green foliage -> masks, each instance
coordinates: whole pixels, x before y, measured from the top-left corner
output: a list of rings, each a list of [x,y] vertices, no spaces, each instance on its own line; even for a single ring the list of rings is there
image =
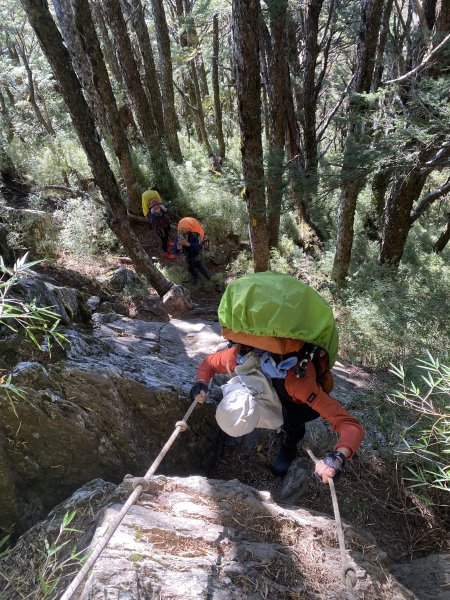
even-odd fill
[[[100,206],[90,198],[69,198],[63,209],[55,214],[55,219],[60,222],[59,245],[60,250],[79,256],[100,255],[117,249],[117,240],[107,225],[104,212]]]
[[[7,535],[0,539],[0,559],[6,556],[11,553],[11,548],[7,545],[9,541],[11,535]]]
[[[184,192],[186,204],[178,208],[184,215],[191,215],[199,219],[205,230],[206,235],[217,244],[227,240],[232,236],[243,238],[247,237],[247,220],[245,203],[239,195],[240,187],[236,184],[238,179],[237,172],[237,167],[231,159],[227,160],[224,167],[222,176],[217,176],[210,172],[210,161],[205,157],[203,148],[191,139],[188,149],[186,140],[182,140],[185,154],[189,156],[189,160],[182,166],[173,165],[176,172],[176,178]]]
[[[439,355],[447,348],[450,331],[450,325],[446,308],[449,273],[442,264],[436,272],[431,268],[402,268],[397,277],[391,277],[389,272],[370,261],[350,277],[347,288],[333,298],[338,318],[341,341],[340,345],[347,360],[374,368],[386,368],[390,362],[407,359],[417,354],[418,349],[427,348]]]
[[[230,264],[228,271],[229,275],[233,278],[237,278],[249,273],[253,272],[253,262],[252,257],[250,252],[246,250],[242,250],[237,256]]]
[[[56,539],[52,542],[44,539],[44,548],[41,552],[43,557],[43,561],[38,574],[38,580],[42,598],[47,598],[51,597],[62,576],[70,569],[83,563],[86,557],[81,552],[77,552],[76,547],[73,547],[68,557],[63,558],[63,554],[67,554],[66,546],[71,542],[70,537],[66,534],[75,533],[79,533],[79,530],[69,527],[75,516],[75,510],[65,514],[61,523]]]
[[[415,422],[406,430],[404,440],[406,448],[405,453],[414,459],[414,464],[408,467],[411,475],[408,479],[411,483],[413,488],[421,488],[427,491],[430,487],[450,493],[450,364],[442,363],[428,352],[427,360],[417,359],[417,364],[423,373],[418,383],[412,381],[406,384],[406,376],[402,364],[398,367],[392,365],[391,372],[399,378],[402,386],[389,398],[393,403],[406,407],[418,416]]]
[[[7,243],[10,248],[16,251],[16,255],[22,254],[28,251],[35,257],[49,258],[56,255],[58,248],[58,229],[51,214],[42,210],[42,198],[40,194],[34,194],[29,197],[29,205],[32,210],[26,211],[9,211],[0,209],[1,220],[5,223],[7,230]]]
[[[66,339],[57,329],[59,324],[59,316],[51,310],[51,307],[38,307],[34,302],[28,303],[12,295],[14,287],[27,272],[25,271],[40,261],[26,262],[27,254],[20,258],[11,269],[6,266],[0,255],[0,271],[2,275],[0,279],[0,338],[13,334],[23,332],[37,348],[50,353],[54,343],[62,346]],[[12,383],[11,375],[2,375],[0,379],[0,391],[4,392],[12,409],[17,416],[14,400],[19,398],[26,399],[23,391]]]

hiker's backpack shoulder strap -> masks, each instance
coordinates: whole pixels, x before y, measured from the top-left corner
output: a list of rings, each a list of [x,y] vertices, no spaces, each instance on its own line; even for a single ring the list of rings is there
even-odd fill
[[[317,382],[322,388],[327,393],[331,392],[334,386],[334,381],[333,376],[329,367],[329,360],[328,353],[322,348],[306,342],[297,354],[298,362],[294,370],[297,377],[301,378],[305,376],[308,363],[312,361],[316,371],[316,378]]]

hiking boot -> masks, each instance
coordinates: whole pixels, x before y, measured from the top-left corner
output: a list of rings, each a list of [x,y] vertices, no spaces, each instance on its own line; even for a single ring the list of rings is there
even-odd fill
[[[175,255],[170,253],[171,252],[163,252],[163,257],[165,257],[167,259],[175,259],[176,257]]]
[[[297,445],[287,445],[283,443],[280,449],[279,453],[275,462],[271,467],[272,473],[279,476],[284,476],[297,455]]]

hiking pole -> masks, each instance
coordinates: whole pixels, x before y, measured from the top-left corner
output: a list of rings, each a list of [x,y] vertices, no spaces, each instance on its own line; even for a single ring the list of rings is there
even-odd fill
[[[182,419],[176,423],[174,431],[142,479],[142,484],[138,484],[130,495],[117,516],[108,528],[103,538],[98,541],[91,554],[82,568],[61,597],[60,600],[71,600],[86,576],[95,563],[124,518],[126,514],[133,504],[139,497],[147,483],[148,483],[170,448],[180,432],[187,430],[187,421],[198,402],[199,395],[197,395]]]
[[[334,514],[341,557],[341,573],[343,582],[345,586],[350,592],[352,600],[354,598],[353,591],[353,586],[349,576],[349,572],[353,572],[354,575],[356,575],[355,569],[348,564],[345,542],[342,524],[336,492],[333,479],[331,477],[328,482],[329,484],[333,507]],[[304,449],[316,465],[319,461],[317,458],[308,446],[304,446]]]

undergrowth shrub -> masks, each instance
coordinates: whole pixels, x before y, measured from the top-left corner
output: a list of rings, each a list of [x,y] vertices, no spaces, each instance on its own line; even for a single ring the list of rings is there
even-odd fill
[[[185,203],[178,208],[183,216],[191,215],[199,219],[204,227],[206,235],[215,243],[220,243],[228,240],[232,235],[242,239],[247,239],[247,217],[245,200],[239,195],[243,186],[240,173],[241,166],[235,162],[235,158],[228,156],[224,163],[222,175],[216,175],[211,172],[209,159],[205,156],[203,147],[191,139],[188,148],[186,139],[182,139],[185,155],[190,158],[182,165],[173,165],[174,174],[184,194]]]
[[[107,225],[105,216],[104,209],[91,198],[72,198],[67,200],[65,207],[54,216],[60,223],[59,244],[61,250],[78,256],[101,255],[119,249],[117,240]]]
[[[76,173],[80,176],[87,179],[91,177],[91,174],[85,153],[75,134],[61,129],[57,131],[55,139],[49,140],[43,145],[41,136],[37,136],[33,139],[28,137],[26,144],[18,138],[14,139],[9,150],[14,163],[20,169],[27,173],[32,180],[39,185],[60,184],[68,184],[78,188],[79,182],[74,174]]]
[[[428,350],[439,358],[447,349],[450,332],[450,322],[448,318],[448,292],[450,281],[450,270],[440,256],[423,254],[419,265],[401,265],[396,276],[377,265],[374,259],[370,259],[348,278],[346,288],[337,290],[333,285],[320,291],[333,306],[340,335],[340,356],[350,362],[373,368],[388,368],[391,362],[407,361],[421,351]],[[325,276],[331,267],[333,254],[329,252],[321,260],[319,266]]]
[[[407,467],[411,475],[407,479],[415,491],[422,490],[426,493],[420,498],[431,503],[428,493],[431,488],[437,489],[444,492],[450,493],[450,365],[447,358],[445,364],[434,358],[428,353],[428,359],[416,359],[416,363],[422,372],[421,377],[416,373],[413,381],[407,383],[407,378],[403,366],[392,366],[391,372],[400,379],[400,387],[389,397],[390,401],[407,409],[407,414],[412,422],[403,432],[403,437],[406,450],[403,452],[411,458],[411,464]]]

